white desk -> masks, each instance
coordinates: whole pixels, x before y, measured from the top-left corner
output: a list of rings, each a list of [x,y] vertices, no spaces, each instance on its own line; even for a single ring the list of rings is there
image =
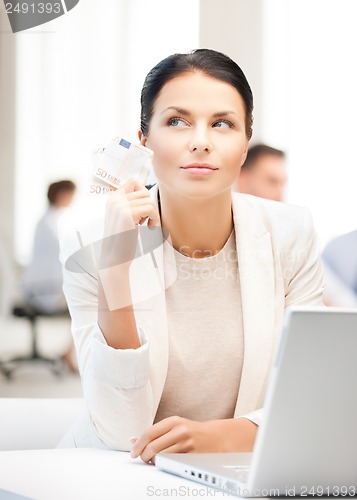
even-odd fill
[[[200,484],[162,472],[154,466],[143,463],[140,459],[132,460],[128,453],[95,449],[52,449],[46,450],[7,451],[0,452],[0,489],[8,490],[38,500],[143,500],[165,498],[228,498],[228,495]]]

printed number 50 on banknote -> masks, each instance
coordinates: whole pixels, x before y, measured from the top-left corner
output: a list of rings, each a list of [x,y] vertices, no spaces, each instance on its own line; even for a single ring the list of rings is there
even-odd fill
[[[90,191],[94,194],[101,194],[118,187],[130,178],[134,178],[145,185],[149,174],[152,168],[153,151],[143,146],[132,143],[122,138],[117,138],[112,141],[105,148],[100,150],[95,154],[94,163],[93,174],[98,184],[91,184]]]

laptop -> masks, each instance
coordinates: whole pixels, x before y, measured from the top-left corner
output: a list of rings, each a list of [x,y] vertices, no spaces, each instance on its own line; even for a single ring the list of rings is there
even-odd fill
[[[245,497],[306,496],[353,496],[357,491],[357,310],[345,310],[333,308],[304,309],[293,308],[286,313],[280,344],[270,378],[265,400],[263,421],[259,428],[253,453],[223,453],[157,454],[156,465],[161,470],[222,490],[228,494]]]

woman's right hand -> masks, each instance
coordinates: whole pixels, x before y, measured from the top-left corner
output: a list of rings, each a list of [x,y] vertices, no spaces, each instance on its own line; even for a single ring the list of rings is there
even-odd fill
[[[102,249],[100,259],[100,269],[105,269],[120,264],[129,266],[134,258],[137,244],[138,234],[138,226],[148,220],[148,227],[154,227],[159,223],[160,219],[158,211],[150,197],[149,191],[144,185],[133,179],[130,179],[117,190],[109,195],[106,206]]]

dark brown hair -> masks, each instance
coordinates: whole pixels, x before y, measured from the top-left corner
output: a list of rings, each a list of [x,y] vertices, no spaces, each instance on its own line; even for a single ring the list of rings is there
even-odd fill
[[[52,205],[56,203],[59,194],[63,192],[71,192],[75,191],[76,187],[76,185],[70,180],[63,180],[50,184],[50,185],[48,189],[47,195],[50,205]]]

